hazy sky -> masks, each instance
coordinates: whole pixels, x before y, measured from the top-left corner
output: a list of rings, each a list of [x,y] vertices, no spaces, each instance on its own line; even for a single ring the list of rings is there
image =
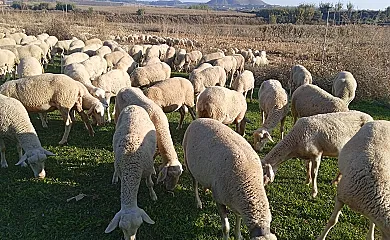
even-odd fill
[[[354,6],[355,9],[381,9],[383,10],[389,6],[390,6],[390,1],[388,0],[340,0],[341,3],[343,3],[344,9],[348,2],[351,2]],[[287,5],[291,6],[298,5],[302,3],[312,3],[317,5],[317,7],[320,2],[327,2],[336,3],[340,1],[334,0],[289,0],[291,1],[285,0],[262,0],[265,2],[269,4],[283,5]]]

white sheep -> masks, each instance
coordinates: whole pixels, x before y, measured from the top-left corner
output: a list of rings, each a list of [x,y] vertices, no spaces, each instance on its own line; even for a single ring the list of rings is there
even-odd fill
[[[244,70],[245,62],[245,58],[240,54],[234,54],[232,55],[236,60],[237,64],[236,66],[236,70],[237,74],[241,74]]]
[[[123,109],[118,119],[113,139],[113,146],[115,157],[113,183],[117,182],[119,177],[121,181],[121,209],[114,217],[106,228],[105,233],[111,233],[118,225],[122,230],[124,235],[124,239],[135,239],[137,230],[144,221],[150,224],[154,224],[154,221],[148,216],[144,210],[138,207],[137,198],[139,186],[142,178],[146,178],[146,184],[152,199],[157,201],[157,197],[153,189],[153,182],[150,176],[155,173],[153,157],[156,150],[156,131],[152,121],[150,119],[148,113],[141,107],[132,105]]]
[[[303,66],[298,64],[293,66],[292,66],[290,75],[289,84],[290,91],[290,95],[300,86],[306,84],[312,84],[312,76],[310,72]]]
[[[33,57],[37,59],[40,63],[44,63],[44,59],[45,57],[43,51],[39,46],[33,45],[27,45],[18,47],[17,48],[19,60],[20,59],[27,57]]]
[[[333,82],[332,89],[332,94],[335,96],[340,98],[346,102],[347,106],[348,106],[351,101],[355,98],[355,94],[357,86],[357,83],[355,79],[351,73],[347,71],[342,71],[337,75]]]
[[[187,110],[188,109],[194,121],[196,117],[193,108],[195,104],[194,101],[194,90],[192,85],[190,81],[184,78],[180,77],[173,77],[175,78],[170,78],[155,84],[147,89],[145,91],[145,95],[163,109],[164,112],[167,113],[179,110],[180,114],[180,118],[179,123],[177,129],[182,128],[182,124]]]
[[[90,76],[90,80],[93,80],[99,76],[107,72],[107,63],[105,59],[99,56],[93,56],[82,62],[80,63],[84,65]]]
[[[243,93],[245,98],[246,98],[247,94],[247,92],[251,90],[250,99],[251,102],[252,100],[253,93],[255,81],[254,76],[252,72],[248,70],[245,70],[235,79],[234,80],[231,87],[232,89],[237,91],[238,92]]]
[[[25,57],[20,60],[20,62],[17,67],[17,72],[18,78],[26,77],[31,76],[39,75],[43,73],[43,68],[41,64],[36,58],[32,57]]]
[[[261,175],[263,171],[259,157],[253,150],[247,141],[228,127],[213,119],[197,119],[190,124],[186,131],[183,141],[184,156],[186,165],[193,179],[196,203],[198,208],[202,208],[202,204],[198,192],[198,181],[203,187],[211,190],[221,218],[222,224],[223,239],[229,239],[229,232],[230,228],[227,216],[227,207],[234,210],[236,218],[235,239],[242,239],[240,228],[242,218],[249,231],[250,239],[272,240],[276,240],[276,236],[270,232],[270,226],[272,218],[269,204],[264,187]]]
[[[8,37],[0,39],[0,46],[11,45],[15,45],[17,44],[15,40],[11,38],[6,38]]]
[[[129,55],[135,60],[133,61],[139,62],[141,61],[143,54],[143,47],[140,45],[134,45],[129,51]]]
[[[112,70],[100,76],[95,80],[91,83],[96,87],[102,89],[105,91],[105,101],[108,105],[107,110],[107,121],[111,123],[111,117],[110,110],[109,106],[111,97],[115,97],[119,91],[121,89],[125,87],[130,87],[131,85],[130,78],[127,72],[125,71],[120,70],[116,69],[117,70]]]
[[[147,86],[153,83],[164,80],[170,78],[171,70],[171,69],[167,63],[161,62],[161,63],[149,65],[143,67],[139,67],[135,69],[134,70],[130,75],[131,83],[133,87],[136,87]]]
[[[229,124],[234,123],[236,126],[236,130],[240,135],[244,135],[245,131],[245,126],[248,121],[245,117],[247,106],[246,100],[242,94],[236,91],[228,89],[224,87],[217,86],[213,86],[205,89],[198,97],[196,106],[197,112],[197,116],[200,118],[211,118],[219,121],[225,124]]]
[[[306,84],[300,86],[293,92],[291,102],[291,113],[293,117],[295,123],[298,118],[303,117],[311,116],[317,114],[327,113],[334,112],[341,112],[348,111],[348,107],[344,101],[339,98],[335,97],[319,87],[311,84]]]
[[[14,73],[15,71],[15,66],[19,63],[19,59],[17,57],[12,51],[4,49],[0,49],[0,76],[6,77],[4,76],[8,73]]]
[[[88,59],[90,57],[85,53],[80,52],[76,52],[69,55],[64,55],[61,59],[61,73],[65,72],[64,71],[64,68],[68,65],[72,64],[73,63],[80,63]]]
[[[218,52],[220,51],[212,53],[206,54],[204,54],[199,62],[199,66],[200,65],[204,63],[208,63],[213,64],[214,61],[225,56],[223,52]]]
[[[174,67],[175,71],[181,72],[184,66],[185,62],[186,50],[184,49],[178,49],[176,52],[175,58],[174,61]]]
[[[10,38],[14,40],[15,42],[15,44],[20,44],[22,39],[27,36],[26,34],[21,32],[16,32],[18,33],[6,34],[6,38]]]
[[[81,50],[81,52],[83,52],[89,55],[90,56],[98,55],[96,53],[96,51],[102,47],[102,45],[96,44],[91,44],[93,45],[88,45],[84,46]],[[103,59],[103,56],[99,56],[102,57]]]
[[[200,65],[197,68],[193,69],[189,75],[189,79],[192,83],[194,79],[194,75],[195,77],[198,71],[199,72],[203,70],[204,69],[211,67],[214,67],[210,64],[208,63],[204,63]]]
[[[201,52],[197,50],[186,53],[185,58],[184,70],[185,68],[187,72],[190,72],[191,67],[193,67],[197,66],[199,61],[201,60],[202,56],[202,52]]]
[[[44,168],[44,160],[49,156],[53,156],[54,154],[46,150],[42,147],[36,132],[30,120],[27,112],[23,105],[17,100],[0,94],[0,137],[1,159],[1,167],[8,167],[8,165],[5,156],[5,149],[4,138],[16,139],[19,155],[19,159],[17,165],[25,166],[27,162],[33,171],[35,177],[44,178],[46,175]],[[22,149],[23,149],[26,154],[22,155]]]
[[[83,47],[84,49],[85,45],[84,41],[77,39],[73,41],[72,41],[69,46],[69,49],[67,53],[70,54],[78,52],[83,52]]]
[[[368,240],[374,240],[374,233],[375,225],[378,227],[383,239],[390,239],[390,210],[389,203],[390,190],[388,186],[390,179],[390,173],[389,162],[390,150],[389,146],[390,138],[390,121],[379,120],[365,124],[344,146],[339,155],[338,164],[342,177],[337,187],[337,194],[335,200],[335,206],[332,214],[324,230],[318,240],[324,240],[332,227],[337,223],[342,207],[346,204],[353,210],[362,214],[370,220],[370,228],[366,238]]]
[[[267,179],[266,183],[274,180],[274,176],[279,165],[285,161],[294,157],[298,157],[307,160],[307,175],[306,184],[313,183],[312,192],[312,196],[315,198],[318,192],[317,187],[317,181],[318,171],[322,156],[337,157],[340,151],[343,147],[359,130],[365,123],[374,120],[368,114],[356,111],[349,111],[347,112],[339,112],[323,114],[319,114],[314,116],[300,118],[289,132],[262,160],[263,165],[265,169],[265,175]],[[335,181],[341,176],[337,176]]]
[[[108,54],[112,52],[109,46],[104,46],[100,47],[99,49],[97,49],[95,53],[100,56],[103,57],[107,54]]]
[[[253,67],[257,67],[267,65],[269,64],[269,61],[266,56],[266,52],[265,51],[261,51],[259,56],[255,56],[253,59]]]
[[[66,144],[72,123],[69,113],[72,108],[79,112],[86,126],[90,126],[88,121],[88,117],[84,114],[83,109],[89,106],[88,115],[93,115],[99,126],[103,122],[104,106],[98,100],[88,93],[87,89],[80,83],[63,74],[46,74],[27,77],[16,80],[9,81],[0,86],[0,93],[4,95],[18,99],[29,112],[48,112],[57,109],[59,110],[65,123],[65,132],[59,144]],[[91,136],[93,135],[92,128],[88,127]]]
[[[205,88],[212,86],[225,86],[226,80],[226,73],[224,69],[222,67],[218,66],[214,66],[212,67],[207,67],[202,70],[198,71],[194,71],[190,79],[194,87],[194,91],[196,95],[197,95],[202,92]]]
[[[85,41],[85,46],[92,45],[96,44],[97,45],[103,46],[103,42],[98,38],[92,38]]]
[[[258,95],[259,97],[259,103],[260,111],[262,118],[262,126],[253,132],[254,143],[253,147],[257,151],[261,151],[269,140],[273,142],[271,135],[272,131],[277,125],[280,121],[280,128],[281,140],[284,136],[284,124],[289,110],[288,105],[288,97],[286,92],[283,88],[281,84],[278,80],[267,80],[262,83],[260,87]]]
[[[111,70],[115,68],[115,67],[121,59],[127,55],[129,55],[125,53],[120,51],[114,51],[112,52],[105,55],[104,54],[104,58],[107,62],[108,71],[109,70]]]
[[[20,43],[22,45],[27,45],[31,43],[32,42],[36,41],[38,39],[34,36],[30,35],[23,37]]]
[[[54,36],[50,36],[44,41],[48,44],[50,51],[51,53],[51,51],[58,41],[58,38]]]
[[[52,48],[51,53],[52,59],[53,61],[55,56],[58,52],[61,55],[67,54],[68,51],[73,40],[60,40],[59,42],[58,40]],[[50,44],[49,45],[50,47]]]
[[[143,107],[148,113],[156,129],[157,139],[157,145],[163,161],[160,166],[160,170],[157,182],[165,182],[165,186],[167,190],[173,190],[175,187],[183,170],[174,147],[169,128],[168,119],[160,107],[144,95],[141,89],[132,87],[121,89],[118,93],[115,102],[115,122],[117,122],[118,117],[122,109],[129,105],[137,105]]]
[[[213,64],[215,66],[219,66],[223,67],[226,72],[227,77],[230,73],[230,80],[229,87],[231,87],[233,81],[233,77],[237,68],[237,61],[235,57],[231,56],[225,56],[221,58],[214,61]]]
[[[158,64],[156,63],[161,63],[161,61],[159,57],[153,57],[149,58],[144,59],[144,61],[142,62],[143,63],[139,65],[142,67],[147,65]]]

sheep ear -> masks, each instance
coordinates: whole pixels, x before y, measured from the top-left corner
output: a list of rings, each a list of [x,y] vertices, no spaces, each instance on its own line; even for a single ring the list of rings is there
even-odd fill
[[[111,221],[105,230],[105,233],[109,233],[111,232],[118,226],[120,218],[120,213],[118,212]]]
[[[159,173],[157,181],[157,183],[159,183],[165,180],[167,175],[168,168],[167,167],[163,167]]]
[[[274,142],[270,134],[268,133],[270,132],[266,132],[264,135],[268,138],[267,139],[273,143],[274,143]]]
[[[14,164],[17,165],[24,165],[26,160],[27,160],[27,156],[25,153],[20,159],[18,163]]]
[[[149,217],[145,211],[141,209],[142,215],[141,214],[143,221],[144,221],[149,224],[155,224],[155,222]]]

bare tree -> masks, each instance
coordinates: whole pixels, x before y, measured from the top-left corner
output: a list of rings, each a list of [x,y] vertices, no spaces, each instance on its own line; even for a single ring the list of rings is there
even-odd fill
[[[340,22],[341,18],[340,20],[341,16],[341,11],[343,7],[343,3],[339,2],[335,4],[335,9],[337,13],[338,11],[338,23],[340,26],[341,20]]]

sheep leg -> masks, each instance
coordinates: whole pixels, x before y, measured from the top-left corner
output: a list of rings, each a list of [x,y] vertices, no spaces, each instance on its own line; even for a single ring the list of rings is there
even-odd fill
[[[284,137],[284,126],[286,118],[286,116],[281,119],[280,128],[281,139],[285,138]]]
[[[340,181],[342,177],[342,175],[340,171],[339,171],[336,177],[332,180],[332,184],[337,185]]]
[[[374,236],[375,224],[371,221],[370,220],[370,225],[369,230],[366,236],[366,240],[374,240]],[[384,234],[382,234],[383,239],[385,239]]]
[[[86,128],[88,129],[89,135],[93,137],[95,132],[94,131],[89,121],[89,119],[87,115],[86,115],[84,111],[81,111],[77,113],[80,115],[80,116],[85,125]]]
[[[5,153],[6,149],[5,144],[3,139],[0,139],[1,156],[1,167],[3,168],[7,168],[8,166],[5,156]]]
[[[221,220],[222,224],[222,228],[223,238],[224,240],[228,240],[229,239],[229,235],[230,227],[229,222],[227,216],[227,210],[226,206],[218,203],[216,203]]]
[[[71,129],[72,123],[69,113],[70,110],[65,108],[59,108],[62,117],[65,123],[65,130],[62,138],[60,142],[58,143],[61,145],[63,145],[67,143],[67,140]]]
[[[324,240],[332,227],[338,222],[339,215],[341,214],[341,210],[344,204],[340,201],[338,199],[336,195],[335,202],[335,206],[332,214],[324,230],[321,235],[316,239],[319,240]]]
[[[196,114],[192,107],[189,107],[187,106],[189,112],[193,120],[197,119],[196,118]]]
[[[244,97],[246,100],[247,95],[247,91],[245,91],[244,93]]]
[[[305,183],[306,185],[310,185],[312,182],[312,174],[311,176],[312,163],[311,161],[306,159],[305,161],[306,169],[306,179]]]
[[[199,196],[198,187],[198,181],[196,181],[196,180],[191,174],[191,176],[193,180],[193,185],[195,193],[195,199],[197,207],[197,208],[202,209],[202,203]]]
[[[252,88],[251,90],[250,99],[251,104],[252,102],[253,96],[254,88]]]
[[[184,105],[179,108],[180,118],[179,123],[176,129],[180,129],[182,128],[182,124],[184,119],[184,117],[186,113],[186,108]]]
[[[241,225],[241,220],[242,220],[240,215],[236,214],[235,213],[236,217],[236,219],[235,232],[234,230],[235,234],[235,239],[239,240],[243,239],[241,233],[240,229]]]
[[[17,150],[19,158],[18,162],[22,157],[23,155],[22,148],[19,142],[17,144]],[[27,167],[27,164],[28,163],[24,162],[19,165],[22,167]]]
[[[262,118],[262,124],[264,124],[265,120],[265,112],[264,111],[260,109],[261,114]]]
[[[146,186],[148,187],[150,196],[153,201],[156,201],[157,199],[156,193],[155,192],[153,188],[154,184],[152,180],[151,175],[149,175],[146,179]]]
[[[312,171],[313,180],[312,181],[313,185],[312,192],[312,196],[314,199],[317,195],[318,194],[317,183],[318,172],[321,160],[321,158],[322,154],[321,154],[318,156],[313,160],[311,161],[313,162]]]
[[[43,113],[38,113],[39,117],[41,121],[42,127],[44,128],[48,128],[47,121],[47,113],[45,112]]]
[[[107,122],[110,123],[111,121],[110,106],[110,96],[107,100],[106,98],[106,101],[108,105],[107,109],[106,107],[107,111]]]

